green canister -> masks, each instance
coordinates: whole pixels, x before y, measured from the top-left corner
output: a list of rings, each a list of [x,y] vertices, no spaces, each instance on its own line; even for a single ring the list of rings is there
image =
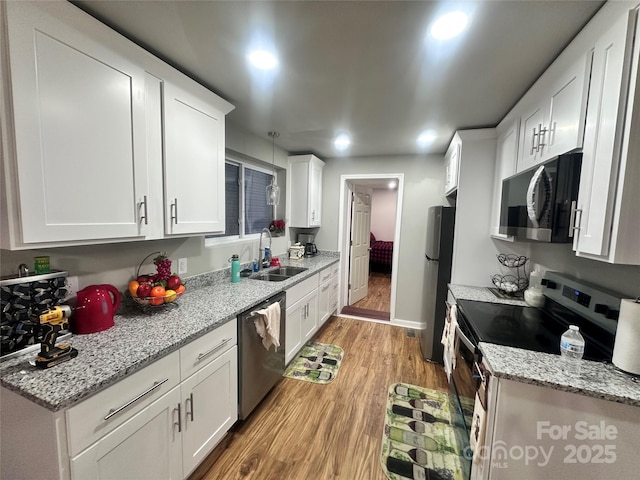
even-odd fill
[[[240,282],[240,266],[239,257],[237,254],[233,254],[231,260],[231,281],[232,283],[236,283]]]

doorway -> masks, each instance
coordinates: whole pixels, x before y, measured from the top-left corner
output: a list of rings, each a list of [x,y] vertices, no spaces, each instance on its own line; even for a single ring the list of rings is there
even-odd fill
[[[341,269],[340,308],[341,315],[376,321],[393,322],[395,315],[395,305],[400,224],[404,174],[341,175],[341,189],[339,229],[339,244],[343,253]],[[382,214],[385,218],[384,228],[380,228],[380,221],[376,219],[376,210],[381,208],[380,202],[376,202],[376,192],[390,191],[391,183],[394,195],[385,195],[383,200],[387,203]],[[379,233],[379,239],[373,231],[375,227]],[[393,204],[388,204],[391,197]]]

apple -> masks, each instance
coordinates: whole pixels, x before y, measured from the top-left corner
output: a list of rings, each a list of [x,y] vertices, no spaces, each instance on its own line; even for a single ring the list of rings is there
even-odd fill
[[[182,283],[181,278],[177,275],[172,275],[167,279],[166,284],[167,289],[174,290],[176,290]]]
[[[137,279],[137,280],[140,284],[147,283],[153,283],[153,277],[149,275],[140,275]]]
[[[138,297],[142,298],[149,297],[152,289],[152,287],[150,283],[140,283],[136,292]]]

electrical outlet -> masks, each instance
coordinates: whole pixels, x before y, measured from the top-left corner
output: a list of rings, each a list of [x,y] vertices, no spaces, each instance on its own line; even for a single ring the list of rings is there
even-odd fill
[[[78,278],[77,276],[66,277],[66,282],[67,294],[64,299],[64,301],[76,296],[79,289]]]
[[[186,274],[188,269],[187,266],[187,258],[179,258],[178,261],[178,273],[179,275]]]

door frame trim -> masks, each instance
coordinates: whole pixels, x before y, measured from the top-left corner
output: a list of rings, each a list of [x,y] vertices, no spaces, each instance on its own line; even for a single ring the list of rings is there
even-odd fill
[[[399,253],[399,247],[401,243],[400,232],[404,183],[404,173],[379,173],[377,174],[344,174],[340,176],[340,197],[338,245],[341,252],[349,252],[351,218],[350,197],[352,192],[351,183],[358,184],[359,180],[365,181],[372,180],[397,180],[396,216],[392,262],[391,294],[390,303],[390,323],[394,324],[395,319]],[[341,255],[340,263],[341,269],[340,285],[338,299],[338,313],[348,303],[348,284],[350,275],[349,268],[349,255]]]

